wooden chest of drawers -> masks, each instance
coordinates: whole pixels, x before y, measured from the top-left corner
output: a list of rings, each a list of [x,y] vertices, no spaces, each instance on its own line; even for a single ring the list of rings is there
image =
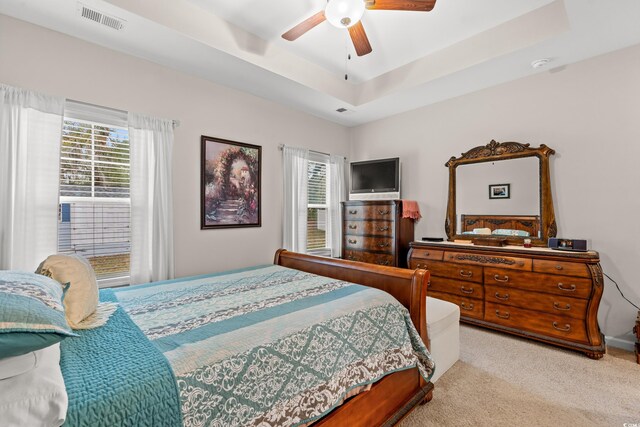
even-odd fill
[[[431,274],[428,295],[455,303],[461,307],[461,321],[534,339],[580,351],[592,358],[601,358],[605,352],[604,341],[597,322],[597,312],[603,290],[603,279],[597,252],[563,252],[539,248],[530,249],[515,247],[498,248],[446,242],[440,243],[412,242],[409,254],[409,268],[427,268]]]
[[[402,203],[399,199],[389,201],[348,201],[342,203],[343,215],[343,249],[342,258],[350,260],[389,266],[406,267],[409,244],[414,238],[414,224],[412,219],[402,218]]]

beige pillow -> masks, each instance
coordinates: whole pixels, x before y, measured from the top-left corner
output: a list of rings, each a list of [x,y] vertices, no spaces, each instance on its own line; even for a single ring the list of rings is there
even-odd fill
[[[84,258],[78,255],[51,255],[44,262],[40,264],[36,273],[45,275],[52,278],[60,283],[65,287],[70,284],[64,295],[63,300],[67,322],[73,329],[83,328],[80,323],[95,312],[98,305],[99,297],[99,292],[94,270],[88,261]]]

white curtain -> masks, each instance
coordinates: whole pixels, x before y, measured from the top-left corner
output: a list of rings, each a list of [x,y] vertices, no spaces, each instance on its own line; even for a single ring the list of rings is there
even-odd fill
[[[329,157],[327,191],[327,202],[329,207],[329,211],[327,229],[327,242],[331,250],[331,256],[336,258],[341,256],[342,246],[342,215],[341,202],[345,200],[346,195],[345,172],[344,163],[345,165],[345,157],[337,155],[332,155]]]
[[[64,99],[49,96],[22,89],[0,84],[0,269],[10,269],[34,271],[40,262],[57,251],[57,222],[58,214],[60,147],[64,103]]]
[[[307,228],[307,207],[308,193],[307,195],[309,151],[308,149],[291,147],[284,146],[283,151],[283,179],[284,183],[283,210],[283,233],[282,244],[283,248],[293,251],[302,253],[306,252]]]
[[[173,121],[149,117],[130,112],[128,116],[130,148],[131,239],[131,284],[169,279],[174,277],[172,177]]]

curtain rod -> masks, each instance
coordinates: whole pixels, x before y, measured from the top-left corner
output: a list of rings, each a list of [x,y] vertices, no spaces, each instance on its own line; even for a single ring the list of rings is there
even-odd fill
[[[311,152],[318,154],[326,155],[328,156],[331,154],[313,150],[308,150]],[[284,144],[279,144],[278,148],[281,152],[283,150],[286,145]]]
[[[313,153],[320,154],[328,156],[331,154],[327,153],[314,150],[308,150]],[[283,149],[283,148],[287,145],[283,144],[279,144],[278,148],[281,152]],[[345,160],[346,162],[346,157],[344,156],[342,156]]]
[[[99,105],[85,102],[72,99],[67,99],[67,101],[70,101],[74,103],[81,104],[86,106],[95,107],[106,110],[113,111],[113,112],[122,114],[127,115],[128,113],[127,111],[113,108]],[[181,123],[180,120],[173,119],[171,121],[174,128],[179,127]]]

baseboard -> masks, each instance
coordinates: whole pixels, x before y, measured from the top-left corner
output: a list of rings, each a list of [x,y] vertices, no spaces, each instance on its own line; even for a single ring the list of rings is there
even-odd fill
[[[606,336],[605,339],[607,346],[615,347],[618,348],[633,352],[635,351],[635,343],[632,341],[610,336]]]

